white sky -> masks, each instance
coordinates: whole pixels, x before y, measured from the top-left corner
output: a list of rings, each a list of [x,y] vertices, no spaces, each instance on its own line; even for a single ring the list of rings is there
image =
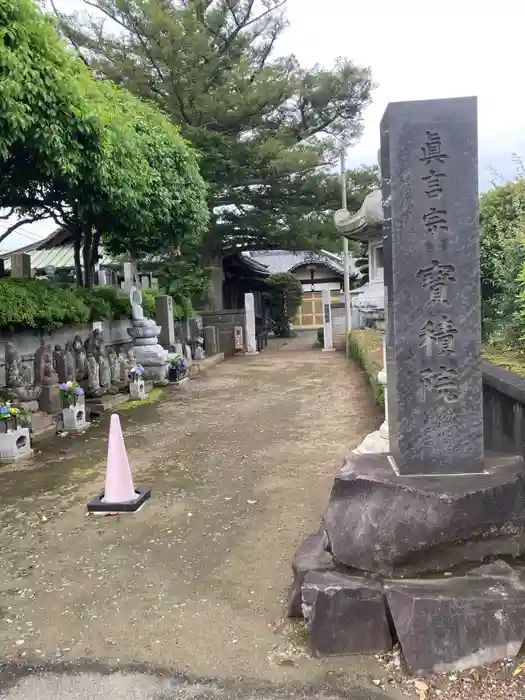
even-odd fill
[[[482,189],[487,189],[492,178],[488,170],[490,165],[508,179],[515,174],[512,152],[525,157],[525,94],[522,87],[522,77],[525,62],[523,56],[523,28],[525,24],[525,3],[521,0],[392,0],[288,0],[288,15],[291,25],[280,47],[282,52],[294,52],[302,63],[309,67],[317,63],[329,65],[339,56],[350,58],[359,64],[371,67],[374,81],[379,84],[373,95],[373,105],[365,112],[365,131],[361,141],[347,154],[350,166],[376,163],[379,143],[379,122],[388,102],[394,101],[478,95],[479,123],[480,179]]]
[[[525,95],[522,78],[525,61],[522,48],[525,7],[523,0],[392,0],[288,0],[289,28],[279,44],[279,53],[295,53],[303,65],[310,67],[318,63],[329,67],[338,56],[347,57],[359,64],[371,67],[374,81],[379,85],[373,95],[373,103],[364,114],[365,129],[363,137],[348,153],[348,167],[376,163],[379,143],[379,122],[387,103],[392,101],[474,95],[479,97],[480,184],[482,189],[488,189],[492,177],[489,168],[493,168],[505,178],[511,178],[516,173],[511,154],[525,157]],[[4,249],[18,247],[48,233],[54,224],[47,222],[26,227],[29,235],[13,233],[0,247]],[[58,0],[59,7],[69,10],[80,8],[79,0]],[[5,229],[4,222],[0,222],[0,233]]]

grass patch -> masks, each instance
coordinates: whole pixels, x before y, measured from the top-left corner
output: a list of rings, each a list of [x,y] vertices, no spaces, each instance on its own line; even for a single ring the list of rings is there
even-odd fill
[[[355,361],[362,368],[366,375],[372,389],[376,403],[381,406],[384,406],[384,389],[377,379],[377,375],[383,367],[383,334],[377,330],[369,329],[350,331],[349,336],[348,351],[349,357]]]
[[[158,403],[165,397],[166,393],[166,389],[159,387],[154,387],[148,394],[147,398],[144,400],[140,400],[128,401],[121,404],[117,407],[117,411],[126,410],[142,406]]]
[[[517,350],[511,348],[503,347],[490,346],[483,349],[483,355],[485,360],[517,374],[525,377],[525,355]]]

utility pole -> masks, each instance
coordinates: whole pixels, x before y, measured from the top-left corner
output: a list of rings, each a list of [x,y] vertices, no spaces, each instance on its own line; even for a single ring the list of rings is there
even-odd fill
[[[349,252],[348,239],[343,235],[343,253],[344,275],[344,294],[345,316],[345,326],[346,344],[348,348],[348,333],[352,330],[351,325],[351,310],[349,282],[350,268]],[[340,164],[341,190],[341,209],[347,210],[347,186],[346,175],[345,152],[345,142],[343,138],[341,141]]]

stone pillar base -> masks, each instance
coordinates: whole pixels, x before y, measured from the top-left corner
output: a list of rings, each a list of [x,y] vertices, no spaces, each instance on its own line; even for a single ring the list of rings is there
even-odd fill
[[[8,463],[32,457],[35,451],[31,448],[29,427],[19,427],[15,430],[4,433],[0,433],[0,463]]]

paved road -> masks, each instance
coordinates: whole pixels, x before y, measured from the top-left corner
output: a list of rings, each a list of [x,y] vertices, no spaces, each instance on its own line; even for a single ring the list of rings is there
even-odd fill
[[[122,412],[125,440],[137,483],[153,487],[153,498],[138,515],[113,518],[85,517],[85,503],[101,488],[104,479],[107,420],[81,438],[66,438],[41,445],[34,464],[0,471],[0,660],[20,665],[30,676],[5,698],[46,698],[147,697],[182,698],[188,696],[247,697],[256,691],[249,686],[186,686],[163,690],[163,675],[99,677],[90,673],[72,678],[61,674],[36,682],[28,669],[60,663],[82,669],[87,660],[117,669],[139,664],[148,669],[173,669],[198,678],[243,679],[264,683],[253,697],[278,697],[284,683],[300,694],[304,685],[320,688],[303,696],[316,697],[328,672],[345,673],[344,697],[376,700],[370,681],[380,672],[374,659],[313,660],[308,656],[301,629],[280,623],[293,553],[302,538],[318,526],[334,475],[344,456],[378,420],[361,374],[341,355],[310,350],[312,337],[303,336],[290,343],[277,342],[260,356],[238,358],[222,364],[157,405]]]

